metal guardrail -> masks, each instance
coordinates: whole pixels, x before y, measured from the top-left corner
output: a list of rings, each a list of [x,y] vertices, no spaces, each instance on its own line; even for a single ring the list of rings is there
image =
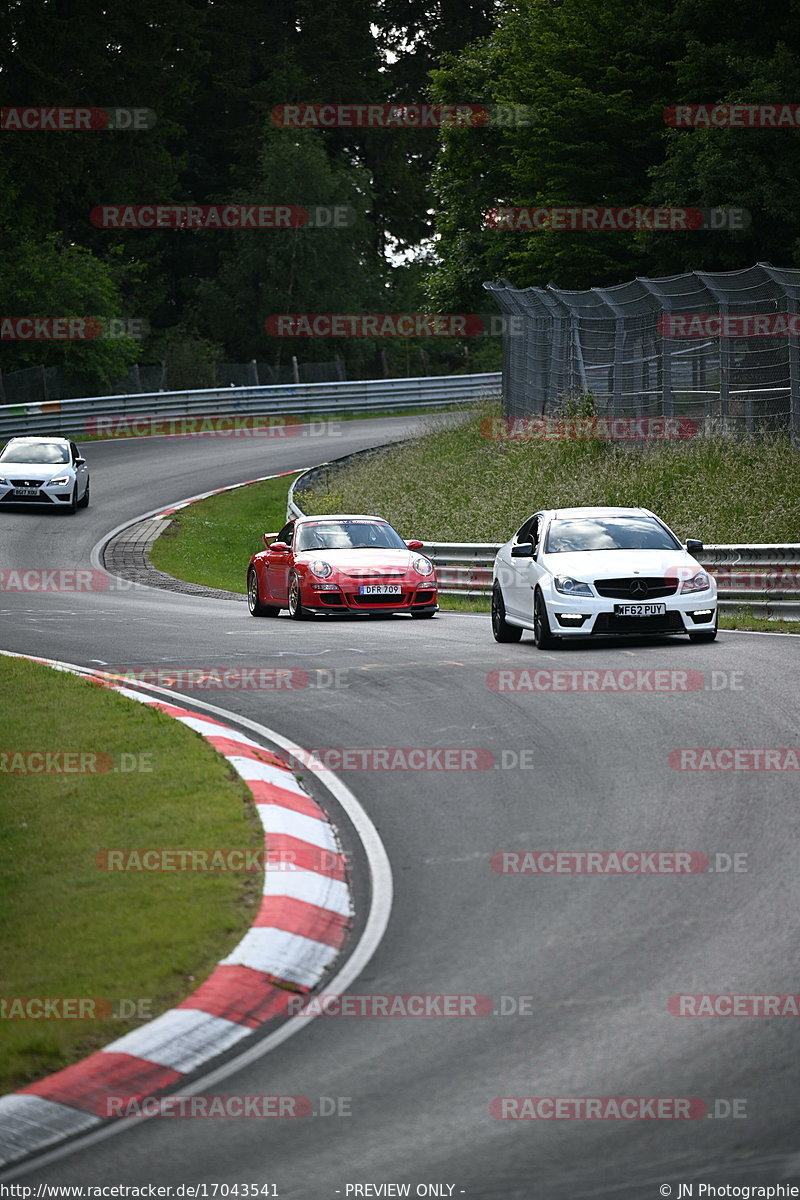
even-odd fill
[[[720,610],[730,612],[746,606],[752,610],[754,616],[782,620],[800,619],[800,544],[717,544],[705,546],[698,559],[717,580]],[[434,564],[442,593],[476,597],[490,596],[492,587],[492,569],[500,543],[441,543],[423,540],[424,551]],[[344,459],[322,464],[297,477],[290,488],[287,504],[287,518],[305,516],[294,498],[296,492],[305,490],[321,472],[346,463]]]
[[[216,416],[234,417],[348,413],[462,405],[501,395],[501,373],[484,374],[220,388],[207,390],[143,393],[62,400],[37,404],[0,406],[0,438],[22,434],[71,432],[78,441],[81,435],[99,437],[128,436],[134,436],[136,425],[146,434],[155,422]],[[157,432],[171,432],[162,427]]]

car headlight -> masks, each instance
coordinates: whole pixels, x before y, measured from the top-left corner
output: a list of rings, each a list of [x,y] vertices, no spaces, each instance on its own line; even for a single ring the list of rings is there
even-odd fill
[[[419,556],[412,559],[412,565],[418,574],[425,576],[430,576],[433,572],[433,565],[426,557]]]
[[[0,476],[0,486],[3,486],[7,487],[11,486],[10,481],[4,477]]]
[[[708,590],[710,586],[710,580],[708,574],[704,571],[699,571],[691,578],[683,581],[680,589],[681,593],[692,592],[698,592]]]
[[[555,589],[563,594],[569,595],[586,596],[592,597],[592,592],[590,587],[587,583],[579,581],[567,576],[555,576],[553,581]]]
[[[316,560],[309,563],[309,569],[312,574],[320,578],[328,578],[332,573],[332,568],[330,564],[323,560]]]
[[[62,486],[66,485],[71,481],[67,475],[63,475],[58,477],[52,478],[47,482],[46,486]]]

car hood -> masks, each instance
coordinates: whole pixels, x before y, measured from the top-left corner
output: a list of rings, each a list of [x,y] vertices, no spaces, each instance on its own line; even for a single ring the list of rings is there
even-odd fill
[[[44,482],[63,474],[73,472],[72,463],[60,464],[32,464],[4,461],[0,463],[0,477],[7,477],[23,478],[39,482]]]
[[[364,577],[379,574],[392,574],[403,575],[409,570],[413,559],[422,556],[419,552],[400,549],[361,549],[327,551],[319,550],[310,550],[299,553],[296,557],[297,562],[323,561],[329,563],[333,570],[345,575],[356,577]]]
[[[695,572],[704,568],[686,551],[670,550],[610,550],[606,551],[553,553],[540,556],[540,564],[555,575],[567,575],[582,581],[609,578],[617,578],[638,574],[652,577],[675,573],[676,568],[692,568]]]

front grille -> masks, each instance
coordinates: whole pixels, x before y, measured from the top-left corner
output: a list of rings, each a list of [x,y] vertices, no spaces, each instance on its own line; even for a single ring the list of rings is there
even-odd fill
[[[415,603],[429,603],[433,602],[435,595],[434,591],[418,591],[415,596]]]
[[[356,606],[363,605],[363,606],[384,605],[395,607],[399,607],[407,605],[408,601],[408,595],[404,594],[394,595],[353,595],[351,599],[352,604]]]
[[[596,634],[636,634],[684,632],[685,628],[679,612],[673,611],[660,616],[640,617],[628,617],[618,616],[612,613],[600,613],[596,619],[592,632]]]
[[[2,497],[1,503],[14,503],[24,505],[46,504],[51,506],[54,502],[52,498],[46,495],[40,494],[36,496],[16,496],[10,492]]]
[[[678,587],[678,580],[661,577],[647,577],[636,576],[623,578],[596,580],[594,586],[599,595],[611,598],[639,601],[643,601],[675,594]],[[644,584],[647,588],[646,594],[632,592],[630,588],[633,584],[637,585]]]
[[[39,480],[13,479],[10,479],[10,483],[15,487],[35,487],[39,488],[44,486],[43,481]]]

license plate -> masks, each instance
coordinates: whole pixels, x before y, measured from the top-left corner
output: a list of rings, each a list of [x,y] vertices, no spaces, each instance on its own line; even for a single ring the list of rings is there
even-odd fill
[[[377,584],[375,585],[361,585],[359,588],[359,595],[401,595],[401,586],[398,584]]]
[[[31,487],[14,488],[14,495],[19,496],[38,496],[40,493],[40,489]]]
[[[614,606],[614,612],[616,616],[631,617],[641,617],[660,616],[666,614],[666,607],[665,603],[630,603],[628,604],[620,604]]]

